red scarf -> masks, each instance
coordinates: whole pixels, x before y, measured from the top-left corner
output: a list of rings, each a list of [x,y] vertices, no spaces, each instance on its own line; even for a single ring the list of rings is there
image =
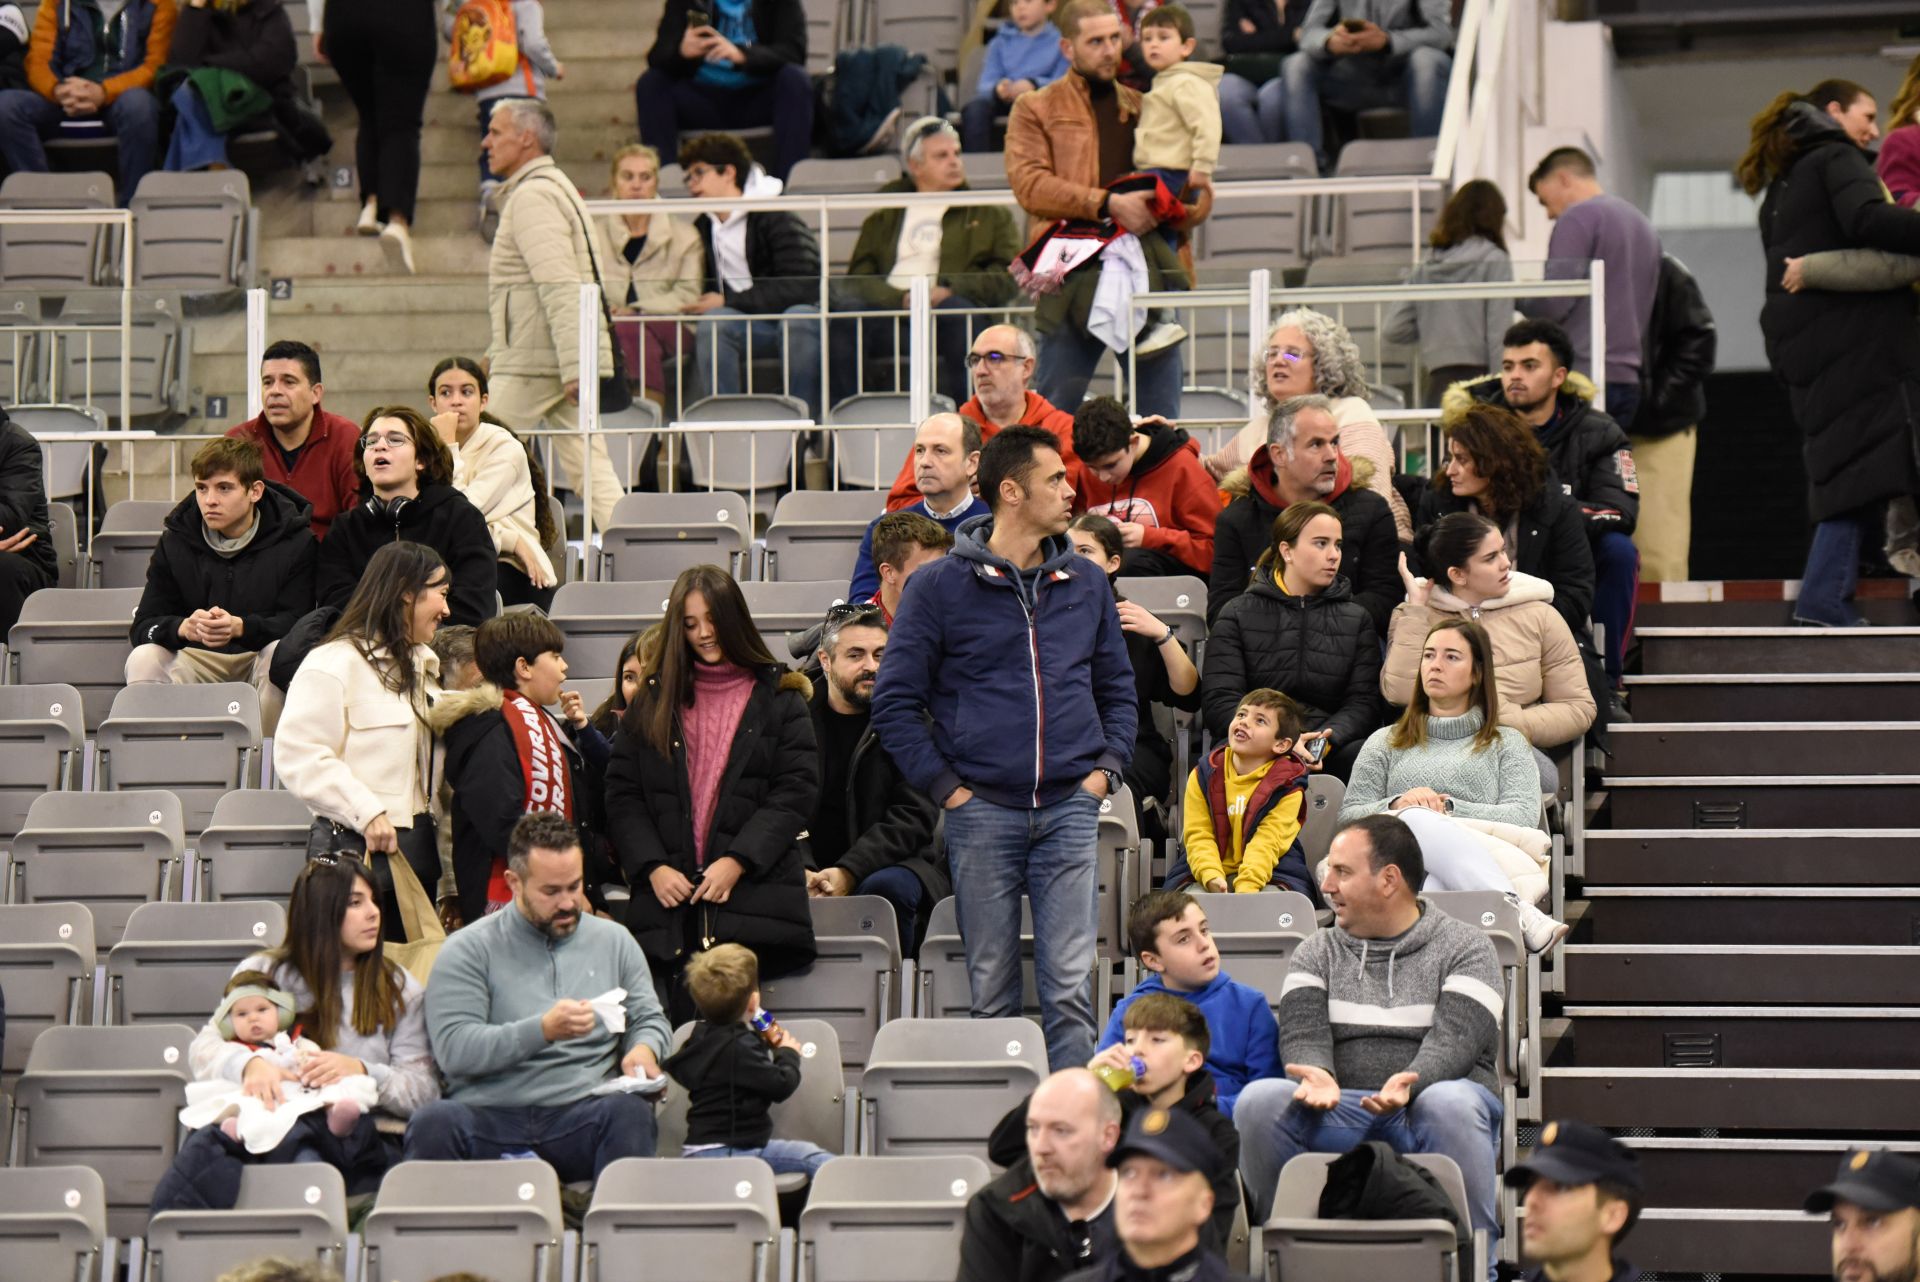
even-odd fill
[[[574,818],[574,803],[569,784],[570,776],[562,738],[557,728],[546,712],[517,690],[504,690],[502,708],[522,770],[523,813],[553,811],[570,821]],[[486,912],[492,913],[510,904],[512,897],[505,883],[506,861],[496,857],[489,877]]]

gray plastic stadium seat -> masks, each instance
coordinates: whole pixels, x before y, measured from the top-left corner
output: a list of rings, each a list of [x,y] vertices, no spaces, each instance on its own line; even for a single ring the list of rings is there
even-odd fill
[[[1479,927],[1493,944],[1503,977],[1502,1053],[1498,1067],[1502,1083],[1513,1097],[1527,1097],[1536,1106],[1538,1065],[1531,1014],[1538,1001],[1538,960],[1527,952],[1517,909],[1502,893],[1491,891],[1426,891],[1428,902],[1451,916]]]
[[[196,897],[204,901],[269,900],[284,905],[305,861],[312,816],[304,804],[284,789],[242,789],[228,792],[215,803],[210,822],[195,844],[198,865]]]
[[[10,396],[21,402],[36,400],[44,395],[47,382],[47,365],[52,347],[51,336],[33,332],[29,327],[41,324],[41,306],[37,295],[11,293],[0,295],[0,396]]]
[[[142,903],[180,898],[182,853],[185,843],[179,800],[167,791],[103,793],[56,792],[43,795],[32,803],[24,827],[14,838],[10,855],[12,903],[80,902],[93,913],[97,945],[109,948],[120,940],[133,909]]]
[[[236,965],[247,957],[281,944],[286,932],[286,909],[271,901],[235,901],[224,903],[148,903],[134,909],[121,940],[108,953],[106,968],[108,988],[106,1022],[114,1024],[177,1023],[195,1024],[211,1012]]]
[[[744,556],[750,541],[751,515],[744,495],[725,491],[666,494],[630,493],[617,500],[608,528],[602,532],[599,580],[634,582],[672,579],[689,567],[710,562],[743,573],[735,558]]]
[[[185,1085],[190,1078],[187,1051],[195,1031],[184,1025],[151,1025],[112,1027],[60,1027],[46,1030],[35,1042],[16,1090],[16,1108],[11,1144],[11,1165],[33,1167],[81,1163],[99,1172],[105,1184],[109,1231],[115,1237],[137,1236],[145,1230],[153,1189],[173,1160],[180,1131],[176,1112],[185,1105]]]
[[[804,0],[803,6],[807,27],[807,55],[806,70],[810,76],[826,75],[833,70],[836,51],[841,47],[842,15],[846,5],[845,0]]]
[[[1313,871],[1327,854],[1332,840],[1339,827],[1339,813],[1344,801],[1345,785],[1336,777],[1322,773],[1313,775],[1309,781],[1302,826],[1298,837],[1308,868]]]
[[[108,506],[92,545],[93,584],[106,588],[144,587],[149,564],[163,532],[166,518],[177,504],[173,501],[123,500]]]
[[[1341,254],[1354,254],[1377,250],[1398,252],[1401,263],[1411,265],[1417,258],[1412,220],[1413,208],[1409,194],[1379,194],[1336,197],[1334,222]],[[1430,138],[1399,139],[1363,139],[1348,143],[1339,153],[1335,177],[1373,177],[1430,174],[1437,140]],[[1432,230],[1446,194],[1436,188],[1420,194],[1420,240]]]
[[[776,503],[771,523],[766,532],[762,579],[821,581],[850,578],[866,527],[885,510],[886,492],[881,490],[799,491],[784,494]]]
[[[7,640],[10,668],[7,685],[69,684],[82,694],[84,725],[90,733],[104,719],[114,693],[123,687],[126,661],[130,650],[129,634],[141,589],[66,589],[42,589],[29,596]]]
[[[186,832],[196,834],[207,826],[216,803],[226,792],[259,784],[262,737],[258,693],[251,684],[233,682],[186,685],[143,683],[126,686],[114,699],[107,719],[100,725],[96,738],[95,788],[101,790],[167,789],[180,798]]]
[[[108,257],[117,233],[107,223],[43,223],[39,224],[11,224],[0,229],[0,287],[55,290],[85,289],[104,282],[108,273]],[[18,173],[9,174],[0,187],[0,210],[107,209],[115,206],[113,178],[105,173]]]
[[[1248,393],[1225,387],[1188,387],[1181,390],[1181,426],[1202,442],[1203,450],[1216,448],[1244,427],[1250,414]]]
[[[921,1018],[964,1019],[971,1015],[971,992],[965,945],[958,928],[956,901],[950,896],[936,903],[929,916],[928,926],[914,970],[916,988],[914,1013]],[[1118,902],[1127,896],[1110,893],[1107,874],[1114,869],[1112,836],[1116,841],[1121,830],[1117,824],[1105,824],[1098,853],[1102,872],[1098,948],[1111,951],[1124,948],[1125,940],[1117,936],[1109,943],[1108,917]],[[1022,1014],[1036,1022],[1042,1017],[1035,977],[1035,951],[1030,902],[1021,896],[1021,922]],[[1111,977],[1106,963],[1120,959],[1100,953],[1093,977],[1095,1010],[1102,1013],[1111,1006]]]
[[[831,408],[828,415],[834,426],[834,440],[840,483],[847,488],[888,490],[897,474],[901,461],[910,456],[916,432],[909,393],[896,391],[872,391],[846,397]],[[931,399],[931,412],[953,412],[954,406],[949,398],[935,394]],[[889,425],[868,429],[861,425]]]
[[[1201,666],[1207,634],[1207,585],[1203,579],[1190,575],[1172,576],[1125,576],[1116,583],[1120,593],[1148,610],[1174,629],[1187,648],[1197,667]]]
[[[762,1159],[734,1157],[703,1159],[627,1158],[612,1163],[600,1174],[581,1228],[581,1282],[646,1282],[664,1276],[657,1262],[672,1260],[671,1276],[678,1282],[774,1282],[779,1274],[780,1219],[773,1172]]]
[[[91,1010],[96,958],[91,913],[79,903],[0,904],[0,989],[6,996],[7,1033],[4,1059],[0,1059],[0,1083],[9,1083],[25,1068],[33,1041],[47,1029],[88,1022]]]
[[[616,678],[619,652],[628,639],[662,617],[674,581],[670,580],[575,582],[561,585],[555,595],[551,617],[566,639],[565,657],[571,674],[601,678]]]
[[[1306,262],[1315,198],[1304,196],[1217,200],[1212,213],[1199,232],[1195,249],[1197,267],[1204,269],[1268,267],[1277,270]],[[1217,172],[1221,181],[1262,181],[1317,178],[1319,170],[1311,148],[1302,142],[1222,146]]]
[[[871,193],[902,176],[902,163],[890,153],[842,158],[809,158],[801,160],[794,165],[785,189],[787,194],[862,194]]]
[[[762,983],[762,1005],[785,1023],[789,1016],[825,1020],[836,1031],[842,1068],[850,1081],[858,1085],[879,1026],[900,1015],[901,950],[896,917],[889,902],[877,896],[810,897],[816,949],[815,961],[805,971]]]
[[[47,1166],[36,1170],[0,1169],[0,1277],[15,1279],[90,1279],[97,1274],[106,1236],[106,1194],[100,1175],[88,1166]]]
[[[56,334],[46,397],[53,400],[101,406],[118,427],[120,386],[120,305],[118,293],[67,295],[59,319],[62,327],[83,324],[95,327],[85,331],[64,329]],[[130,413],[135,420],[163,415],[180,408],[184,324],[179,296],[170,294],[135,298],[130,356]]]
[[[836,1155],[847,1151],[851,1120],[847,1109],[848,1089],[840,1067],[840,1049],[833,1025],[825,1020],[790,1016],[786,1008],[772,1006],[763,992],[763,1006],[801,1043],[802,1075],[800,1086],[789,1098],[774,1105],[770,1115],[776,1137],[811,1142]],[[664,1157],[678,1157],[686,1140],[689,1093],[677,1082],[670,1082],[657,1111],[657,1152]],[[803,1174],[787,1173],[774,1176],[775,1189],[783,1195],[805,1188],[807,1181]],[[687,1023],[675,1030],[671,1045],[675,1052],[685,1045],[695,1025]]]
[[[154,1217],[146,1231],[147,1282],[214,1278],[246,1262],[270,1255],[337,1271],[344,1267],[348,1238],[345,1185],[338,1169],[318,1161],[288,1164],[248,1164],[241,1170],[238,1203],[226,1211],[168,1211]]]
[[[45,792],[80,788],[86,744],[80,693],[68,684],[0,686],[0,841],[11,838],[24,823],[31,800]]]
[[[1269,1006],[1277,1010],[1292,951],[1318,928],[1312,900],[1297,891],[1251,894],[1193,893],[1207,917],[1210,933],[1219,951],[1223,969],[1238,982],[1257,989],[1267,997]]]
[[[685,407],[676,426],[677,447],[684,452],[690,478],[699,489],[748,493],[761,506],[770,506],[773,494],[789,485],[796,443],[795,432],[777,427],[763,430],[717,432],[696,430],[702,422],[760,423],[775,424],[810,418],[806,405],[796,397],[766,392],[706,396]]]
[[[740,586],[754,623],[776,659],[784,661],[789,654],[787,634],[806,631],[820,623],[827,609],[845,601],[851,566],[850,560],[847,573],[837,580],[764,582],[756,581],[742,582]]]
[[[242,171],[229,170],[183,173],[153,171],[142,179],[129,205],[134,215],[134,285],[143,289],[163,289],[205,293],[248,285],[251,266],[247,261],[247,224],[252,204],[248,179]]]
[[[59,560],[58,587],[85,586],[78,572],[78,509],[85,507],[89,486],[88,459],[95,446],[84,442],[46,440],[51,434],[101,432],[107,428],[106,411],[99,406],[64,404],[16,404],[8,408],[9,418],[42,441],[44,483],[49,498],[70,497],[72,504],[50,504],[50,522]],[[62,534],[63,519],[72,541]],[[0,343],[5,343],[5,330],[0,328]],[[0,355],[12,355],[0,346]]]
[[[1003,153],[999,152],[963,153],[962,160],[969,186],[976,190],[1002,190],[1010,188],[1010,181],[1006,173]]]
[[[56,553],[57,567],[56,586],[71,589],[81,586],[81,559],[78,532],[78,518],[72,505],[64,502],[50,502],[49,507],[49,533]]]
[[[480,1161],[402,1162],[386,1172],[363,1230],[361,1282],[408,1282],[463,1270],[487,1276],[560,1282],[563,1228],[557,1177],[552,1167],[536,1159]]]
[[[801,1282],[946,1282],[958,1273],[960,1245],[969,1198],[991,1179],[991,1170],[980,1158],[960,1155],[910,1157],[845,1157],[828,1162],[819,1172],[798,1227]]]
[[[1038,1023],[1024,1018],[972,1019],[912,1019],[891,1020],[878,1031],[861,1085],[864,1121],[861,1146],[879,1157],[961,1153],[985,1158],[988,1135],[1000,1118],[1037,1086],[1048,1070],[1044,1037]]]
[[[1446,1219],[1321,1219],[1317,1212],[1328,1168],[1338,1155],[1306,1152],[1290,1160],[1280,1174],[1273,1211],[1262,1232],[1267,1276],[1310,1278],[1318,1282],[1374,1282],[1378,1279],[1432,1279],[1437,1282],[1474,1282],[1485,1273],[1457,1260],[1458,1239],[1454,1225]],[[1407,1154],[1408,1159],[1432,1172],[1449,1194],[1463,1223],[1468,1216],[1464,1182],[1455,1162],[1437,1154]]]
[[[871,37],[861,43],[872,45],[896,44],[927,57],[932,73],[943,80],[950,78],[959,66],[959,50],[967,30],[969,10],[966,6],[941,0],[887,0],[869,6]]]

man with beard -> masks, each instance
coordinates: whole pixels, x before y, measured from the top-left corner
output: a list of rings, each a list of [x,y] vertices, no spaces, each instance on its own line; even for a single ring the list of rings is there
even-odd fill
[[[808,893],[813,896],[878,895],[893,905],[903,946],[913,955],[932,906],[952,892],[943,857],[934,848],[935,806],[925,795],[908,785],[870,727],[870,707],[874,685],[887,640],[888,626],[881,606],[872,602],[834,606],[823,623],[818,654],[824,680],[815,684],[809,706],[822,762],[821,785],[808,834]]]
[[[1920,1275],[1920,1162],[1913,1155],[1882,1150],[1855,1150],[1844,1158],[1834,1181],[1810,1194],[1804,1203],[1807,1212],[1830,1214],[1832,1273],[1835,1282],[1914,1282]]]
[[[969,1203],[962,1240],[958,1282],[1052,1282],[1109,1259],[1115,1248],[1113,1206],[1118,1177],[1106,1160],[1120,1139],[1122,1110],[1117,1095],[1085,1068],[1072,1068],[1053,1073],[1036,1088],[1027,1104],[1026,1156],[976,1193]]]
[[[506,880],[513,903],[451,934],[438,956],[425,1009],[433,1058],[447,1082],[445,1097],[415,1112],[406,1132],[406,1160],[484,1160],[531,1153],[552,1165],[563,1183],[594,1179],[617,1158],[654,1155],[656,1131],[650,1102],[629,1090],[592,1094],[610,1076],[657,1080],[672,1036],[641,950],[625,927],[587,912],[578,828],[557,813],[537,811],[518,820],[508,841]],[[593,1000],[611,989],[624,989],[624,1031],[615,1033]]]
[[[1642,1180],[1636,1155],[1600,1128],[1578,1121],[1550,1121],[1529,1159],[1506,1171],[1503,1182],[1519,1191],[1524,1207],[1522,1253],[1533,1266],[1523,1282],[1636,1282],[1640,1273],[1615,1253],[1638,1218],[1642,1201]]]

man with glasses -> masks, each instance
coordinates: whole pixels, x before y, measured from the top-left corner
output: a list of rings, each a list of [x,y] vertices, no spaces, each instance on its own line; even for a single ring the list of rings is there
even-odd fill
[[[788,393],[802,400],[816,422],[820,416],[820,252],[814,233],[797,215],[783,211],[743,212],[732,210],[699,213],[693,224],[704,245],[702,294],[684,310],[691,315],[742,319],[696,322],[695,383],[699,396],[746,392],[748,365],[756,356],[780,360],[784,376],[770,385],[754,383],[754,393]],[[690,194],[705,201],[779,196],[784,185],[755,164],[744,142],[732,134],[707,133],[687,141],[678,153]],[[789,322],[769,318],[783,317],[806,317]]]
[[[1139,238],[1146,284],[1154,288],[1184,288],[1189,281],[1163,237],[1149,235],[1157,226],[1151,191],[1109,192],[1106,186],[1133,171],[1133,142],[1143,95],[1116,82],[1127,34],[1110,0],[1065,0],[1055,16],[1071,66],[1067,74],[1041,89],[1022,95],[1014,104],[1007,131],[1005,165],[1013,192],[1034,223],[1033,230],[1059,219],[1108,221]],[[1063,287],[1038,299],[1035,321],[1042,334],[1040,391],[1057,406],[1078,406],[1106,347],[1085,323],[1102,267],[1095,258],[1071,274]],[[1183,365],[1178,345],[1136,358],[1135,411],[1178,421]],[[1211,202],[1203,200],[1188,225],[1200,221]]]
[[[875,603],[848,603],[833,607],[826,615],[817,653],[824,679],[816,684],[809,704],[821,760],[821,785],[807,837],[808,857],[807,885],[810,896],[880,895],[894,907],[901,944],[909,955],[915,955],[931,906],[952,892],[943,855],[934,848],[935,806],[923,793],[911,787],[877,739],[870,723],[872,692],[888,639],[888,620]]]
[[[1072,413],[1056,408],[1048,399],[1031,390],[1036,364],[1036,351],[1031,335],[1017,326],[1003,323],[982,331],[972,340],[966,361],[975,395],[960,407],[957,413],[979,425],[982,444],[1003,428],[1016,425],[1041,427],[1051,433],[1076,485],[1079,465],[1072,449]],[[888,512],[905,508],[925,496],[919,487],[920,456],[917,449],[905,459],[889,493],[886,505]]]
[[[903,312],[913,277],[927,277],[934,310],[935,390],[957,403],[966,398],[967,333],[982,320],[966,314],[977,308],[1003,307],[1013,302],[1018,289],[1007,269],[1022,247],[1012,213],[1002,206],[924,204],[875,210],[864,219],[835,305],[869,311]],[[880,187],[881,192],[937,193],[968,190],[958,131],[940,117],[926,116],[912,123],[902,143],[906,174]],[[889,390],[898,383],[891,374],[881,383],[863,386],[859,377],[862,361],[870,371],[877,360],[890,369],[903,319],[877,316],[861,320],[859,342],[852,319],[836,321],[832,353],[834,400],[861,390]]]

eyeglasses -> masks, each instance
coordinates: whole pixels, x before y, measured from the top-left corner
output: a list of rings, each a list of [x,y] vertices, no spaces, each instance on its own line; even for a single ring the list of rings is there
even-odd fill
[[[1290,364],[1297,364],[1309,357],[1311,353],[1297,348],[1289,347],[1270,347],[1264,350],[1263,357],[1265,362],[1270,363],[1276,359],[1283,359]]]
[[[997,367],[1007,362],[1023,359],[1019,354],[994,351],[985,352],[969,352],[966,357],[967,368],[974,369],[985,363]]]
[[[882,617],[884,611],[879,603],[870,602],[843,602],[830,607],[826,613],[826,621],[830,623],[844,623],[851,620]]]
[[[370,449],[383,445],[389,448],[398,448],[413,445],[412,438],[405,433],[392,432],[383,434],[370,433],[362,437],[360,444],[363,450]]]

